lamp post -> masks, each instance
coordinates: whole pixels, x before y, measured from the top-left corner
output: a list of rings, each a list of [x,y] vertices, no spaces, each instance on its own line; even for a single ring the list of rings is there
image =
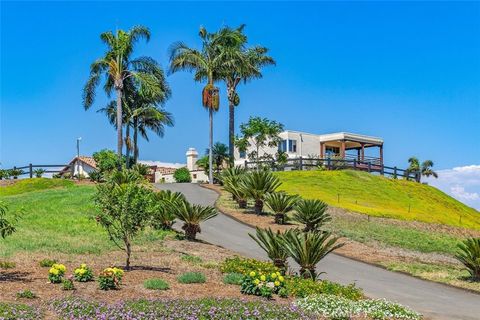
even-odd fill
[[[80,137],[79,136],[76,140],[77,146],[77,162],[76,160],[77,168],[77,177],[80,178],[80,163],[79,159],[80,153],[80,142],[82,138]]]

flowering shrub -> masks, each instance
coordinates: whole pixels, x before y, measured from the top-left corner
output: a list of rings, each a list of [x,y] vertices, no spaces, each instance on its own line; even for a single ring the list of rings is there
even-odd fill
[[[87,282],[93,280],[93,273],[92,269],[85,264],[81,264],[80,267],[75,269],[74,272],[74,276],[76,281],[83,282]]]
[[[286,296],[285,292],[285,281],[284,277],[279,273],[281,272],[265,273],[251,271],[244,276],[243,281],[241,285],[241,292],[244,294],[262,296],[262,297],[271,298],[273,294],[279,294],[279,292],[281,296]]]
[[[221,263],[220,267],[221,273],[237,273],[246,274],[254,269],[257,272],[266,273],[264,274],[279,272],[279,268],[275,267],[272,263],[268,262],[261,261],[254,259],[241,258],[241,257],[236,256],[232,258],[227,258]]]
[[[313,320],[319,318],[306,313],[294,305],[282,305],[267,301],[249,301],[234,299],[219,299],[207,298],[195,300],[147,300],[129,301],[111,305],[83,300],[78,298],[69,298],[61,300],[54,301],[52,305],[54,310],[61,319],[77,320],[92,319],[126,320],[133,319],[151,320],[162,319],[176,320],[193,319],[228,319],[237,320],[241,319],[258,320]]]
[[[98,278],[99,286],[101,290],[105,290],[118,289],[120,286],[124,271],[121,269],[115,267],[113,268],[107,268],[105,269],[100,273]]]
[[[415,320],[422,319],[421,315],[401,305],[383,300],[364,300],[354,301],[331,295],[314,295],[296,301],[297,306],[308,312],[312,312],[320,316],[332,319],[349,319],[358,317],[362,318],[366,317],[379,320],[394,319]]]
[[[320,294],[328,294],[343,297],[352,300],[360,300],[363,296],[362,290],[358,288],[353,284],[346,286],[341,285],[337,283],[325,280],[319,281],[315,281],[311,279],[306,279],[299,277],[289,277],[286,281],[286,288],[289,294],[295,297],[299,298],[303,298],[311,295]]]
[[[56,263],[52,265],[53,266],[49,269],[49,273],[48,278],[51,283],[61,283],[66,271],[66,267],[62,264],[58,264]]]

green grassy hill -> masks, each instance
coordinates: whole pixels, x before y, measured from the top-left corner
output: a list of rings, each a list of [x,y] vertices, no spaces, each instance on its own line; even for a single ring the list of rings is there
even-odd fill
[[[463,204],[434,187],[409,181],[392,179],[357,171],[343,170],[341,171],[293,171],[276,173],[282,182],[280,189],[293,194],[298,194],[306,198],[323,200],[332,206],[338,207],[357,212],[375,216],[442,224],[480,230],[480,212]]]

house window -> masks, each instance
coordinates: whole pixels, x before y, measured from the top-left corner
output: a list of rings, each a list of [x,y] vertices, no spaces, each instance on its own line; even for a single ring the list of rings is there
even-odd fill
[[[197,179],[197,174],[193,174],[193,179]]]
[[[289,140],[288,149],[289,152],[293,152],[296,153],[297,151],[297,141],[295,140]]]
[[[278,151],[281,152],[286,152],[287,150],[287,140],[281,140],[281,141],[278,146]]]
[[[246,157],[246,152],[244,151],[239,151],[239,156],[241,159],[245,159]]]
[[[338,147],[331,147],[327,146],[325,149],[325,153],[327,156],[327,157],[336,155],[340,154],[340,148]]]

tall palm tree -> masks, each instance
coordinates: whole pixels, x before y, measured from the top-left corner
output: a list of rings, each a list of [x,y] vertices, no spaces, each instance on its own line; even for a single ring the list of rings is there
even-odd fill
[[[223,69],[221,77],[225,83],[227,88],[227,95],[229,103],[229,155],[231,163],[233,163],[234,155],[235,125],[235,107],[239,105],[240,99],[236,90],[238,85],[242,81],[245,83],[253,79],[262,78],[261,68],[265,66],[275,65],[275,60],[271,57],[267,55],[268,49],[259,45],[251,48],[246,48],[247,41],[247,37],[243,32],[245,25],[241,24],[238,28],[234,29],[227,27],[222,28],[218,33],[224,49],[226,63]]]
[[[421,167],[421,174],[424,176],[428,177],[433,176],[434,178],[438,178],[438,174],[431,168],[435,165],[434,164],[432,160],[426,160],[422,162]]]
[[[229,151],[228,147],[224,144],[220,142],[216,142],[213,147],[212,153],[213,157],[213,161],[215,166],[216,172],[219,173],[226,160],[228,160],[229,156]]]
[[[224,37],[232,37],[232,34],[220,34],[210,33],[203,27],[201,27],[199,33],[202,43],[202,48],[199,50],[191,48],[181,42],[174,43],[170,49],[170,73],[174,73],[178,71],[194,71],[194,81],[206,81],[207,83],[202,92],[202,104],[209,112],[209,123],[210,127],[209,138],[209,183],[213,184],[213,113],[219,110],[219,97],[218,88],[214,86],[215,82],[221,79],[220,75],[226,63],[224,58],[226,57],[222,43],[226,43]]]
[[[142,38],[148,41],[150,37],[150,32],[147,27],[139,26],[135,26],[128,31],[118,30],[114,33],[110,31],[102,33],[100,36],[101,40],[107,45],[107,50],[104,55],[91,64],[89,78],[83,90],[83,104],[85,109],[89,109],[94,103],[96,87],[100,84],[102,75],[106,77],[104,88],[109,97],[114,90],[116,95],[116,117],[117,139],[117,153],[120,159],[122,155],[123,141],[123,109],[122,109],[124,89],[126,81],[132,81],[140,90],[144,95],[154,97],[161,94],[161,87],[158,79],[155,74],[151,72],[154,60],[148,57],[142,57],[135,59],[131,58],[134,48],[135,43]]]

